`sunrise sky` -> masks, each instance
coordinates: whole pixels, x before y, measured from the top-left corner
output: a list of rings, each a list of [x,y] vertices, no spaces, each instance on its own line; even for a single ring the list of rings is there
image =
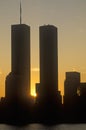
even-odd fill
[[[59,74],[59,88],[62,92],[63,95],[64,82],[65,76],[65,72],[70,71],[76,71],[81,72],[81,81],[86,81],[86,0],[22,0],[22,4],[23,16],[22,15],[23,23],[27,24],[32,27],[31,28],[31,93],[34,94],[34,89],[36,81],[37,82],[39,82],[39,26],[46,24],[52,24],[58,27],[58,52],[59,60],[58,64]],[[0,0],[0,96],[4,96],[5,92],[5,79],[6,75],[10,72],[11,66],[11,25],[14,24],[18,24],[19,22],[19,0]]]

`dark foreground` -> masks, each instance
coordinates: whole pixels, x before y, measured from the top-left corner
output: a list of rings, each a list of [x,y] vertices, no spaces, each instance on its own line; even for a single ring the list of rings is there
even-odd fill
[[[67,123],[71,124],[86,123],[86,111],[85,113],[86,108],[81,108],[83,109],[81,112],[81,109],[77,107],[75,108],[67,107],[67,108],[63,106],[57,107],[59,106],[54,107],[51,105],[43,107],[45,106],[39,106],[35,104],[34,106],[34,104],[30,105],[27,105],[23,103],[24,104],[10,103],[12,104],[8,103],[6,104],[7,103],[0,105],[0,123],[8,124],[13,125],[17,125],[19,126],[28,124],[33,123],[42,123],[47,125],[64,124],[64,123],[69,124]]]

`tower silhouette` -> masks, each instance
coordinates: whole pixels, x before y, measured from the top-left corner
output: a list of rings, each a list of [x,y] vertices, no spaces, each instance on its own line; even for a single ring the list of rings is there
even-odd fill
[[[11,26],[11,70],[10,74],[6,77],[6,86],[5,91],[6,99],[9,100],[16,101],[20,100],[24,99],[23,100],[28,98],[30,94],[30,27],[28,25],[22,24],[22,13],[21,0],[20,1],[20,24],[14,25]]]
[[[55,26],[51,25],[47,25],[43,26],[40,26],[39,30],[40,36],[40,85],[39,96],[41,101],[47,103],[52,102],[52,103],[56,102],[56,98],[58,87],[58,54],[57,37],[57,28]]]
[[[6,81],[6,98],[10,100],[16,100],[21,99],[28,98],[28,97],[30,94],[30,27],[24,24],[20,24],[16,25],[12,25],[11,30],[11,59],[12,63],[11,61],[11,73],[7,76]]]
[[[80,85],[80,73],[78,72],[66,72],[66,78],[64,84],[64,103],[66,104],[70,103],[73,104],[77,96],[77,90]]]
[[[66,79],[64,85],[64,95],[70,97],[70,96],[74,96],[77,95],[77,89],[80,85],[80,73],[78,72],[66,72]]]

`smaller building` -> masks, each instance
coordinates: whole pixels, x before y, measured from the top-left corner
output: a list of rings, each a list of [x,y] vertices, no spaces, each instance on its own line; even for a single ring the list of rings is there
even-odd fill
[[[80,73],[78,72],[66,72],[66,78],[64,84],[64,95],[66,96],[70,96],[68,97],[73,96],[77,95],[77,88],[79,87],[80,83]]]
[[[80,95],[81,96],[86,96],[86,82],[82,82],[81,84],[80,82],[79,90],[78,88]]]
[[[77,96],[77,90],[80,85],[80,73],[78,72],[66,72],[66,78],[64,84],[64,104],[69,104],[67,105],[72,104],[73,105],[75,101],[76,104],[77,98],[78,94]]]

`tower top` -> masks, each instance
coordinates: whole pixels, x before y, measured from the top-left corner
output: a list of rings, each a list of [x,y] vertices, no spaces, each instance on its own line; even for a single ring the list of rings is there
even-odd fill
[[[21,0],[20,1],[20,24],[22,24],[22,9]]]

